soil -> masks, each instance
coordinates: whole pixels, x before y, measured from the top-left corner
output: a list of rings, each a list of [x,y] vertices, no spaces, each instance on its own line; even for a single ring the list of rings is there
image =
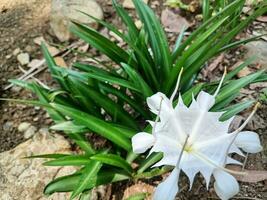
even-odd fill
[[[33,94],[23,89],[16,87],[6,90],[3,89],[8,84],[8,80],[21,76],[23,73],[19,68],[19,64],[16,57],[13,53],[18,47],[21,52],[26,52],[30,54],[31,59],[41,59],[42,57],[39,45],[35,44],[33,40],[38,37],[43,36],[47,42],[61,44],[53,35],[49,25],[50,0],[0,0],[0,95],[1,98],[32,99],[36,97]],[[39,128],[46,126],[50,126],[52,123],[45,111],[41,108],[15,104],[8,101],[0,101],[0,152],[11,149],[25,140],[22,133],[18,132],[18,125],[23,122],[28,122]],[[267,170],[267,127],[266,123],[267,117],[266,111],[267,107],[263,101],[263,106],[258,110],[257,114],[247,128],[259,132],[265,151],[256,155],[249,156],[248,162],[245,168],[257,170]],[[192,200],[218,199],[212,189],[207,193],[203,182],[199,178],[195,183],[192,190],[188,192],[188,185],[183,183],[187,182],[185,175],[182,180],[183,185],[177,199]],[[255,183],[241,183],[241,191],[235,199],[267,199],[267,181]],[[206,76],[203,72],[201,79],[206,80],[215,79],[219,78],[224,66],[230,66],[243,58],[244,49],[240,48],[225,55],[218,69],[214,72],[212,76]],[[104,11],[105,20],[111,22],[117,26],[122,27],[121,22],[116,15],[109,0],[98,0]],[[124,182],[113,186],[113,199],[121,199],[123,195],[122,188],[126,188],[132,185],[132,182]],[[47,85],[53,84],[51,77],[47,71],[44,71],[35,76]],[[154,8],[158,14],[165,8],[160,0],[157,6],[153,0],[151,4],[155,4]],[[66,62],[70,63],[77,58],[76,54],[66,57]],[[252,89],[247,88],[244,95],[254,98]],[[160,179],[158,178],[145,183],[151,185],[156,185]],[[175,41],[176,34],[169,34],[170,41]],[[108,35],[106,29],[100,28],[101,32]],[[188,19],[192,20],[194,17],[188,15]],[[20,66],[26,70],[30,68]],[[249,113],[242,113],[245,116]],[[133,16],[134,11],[130,11]],[[91,53],[95,53],[93,49]]]

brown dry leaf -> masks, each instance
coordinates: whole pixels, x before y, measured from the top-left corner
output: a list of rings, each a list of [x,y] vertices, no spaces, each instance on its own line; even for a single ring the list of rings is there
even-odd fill
[[[57,65],[61,67],[67,67],[67,65],[62,57],[58,56],[59,57],[55,57],[54,59]]]
[[[257,18],[257,21],[263,22],[267,22],[267,15],[263,16],[261,16]]]
[[[243,170],[244,174],[245,175],[239,175],[233,174],[233,175],[238,181],[250,183],[256,183],[262,181],[267,180],[267,171],[265,170],[245,170],[247,169]],[[242,171],[242,167],[241,166],[229,165],[228,164],[227,169],[228,169],[236,171]]]
[[[161,21],[167,32],[180,33],[183,27],[187,29],[190,25],[188,21],[183,17],[169,9],[166,9],[162,11],[161,16]]]

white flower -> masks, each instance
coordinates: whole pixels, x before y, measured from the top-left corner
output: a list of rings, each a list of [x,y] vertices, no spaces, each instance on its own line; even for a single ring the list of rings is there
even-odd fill
[[[150,109],[154,114],[158,115],[158,119],[154,122],[150,122],[153,128],[152,134],[142,132],[135,135],[132,139],[133,152],[138,153],[142,153],[151,148],[150,153],[155,152],[163,152],[163,158],[153,166],[158,166],[167,165],[174,166],[174,169],[168,178],[157,187],[154,196],[154,200],[173,200],[178,192],[178,184],[180,169],[188,176],[190,183],[190,189],[193,183],[195,175],[200,172],[205,179],[208,187],[211,176],[213,175],[215,179],[214,187],[217,194],[221,199],[226,200],[233,196],[239,192],[239,186],[235,178],[227,172],[231,170],[224,169],[225,165],[230,163],[235,164],[240,164],[239,162],[229,157],[229,153],[236,153],[243,155],[239,148],[248,153],[255,153],[262,150],[258,135],[253,132],[240,132],[244,127],[249,119],[237,130],[232,133],[228,133],[229,126],[233,118],[224,122],[220,122],[219,119],[223,113],[221,112],[209,112],[210,108],[215,104],[215,97],[220,87],[220,85],[213,96],[203,91],[200,92],[196,100],[193,100],[189,107],[185,106],[181,97],[174,109],[172,102],[174,95],[169,99],[162,93],[158,93],[148,98],[147,103]]]

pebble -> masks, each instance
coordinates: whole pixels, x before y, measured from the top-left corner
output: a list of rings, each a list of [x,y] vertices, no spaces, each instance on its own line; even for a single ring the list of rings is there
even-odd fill
[[[28,53],[21,53],[17,55],[17,59],[21,65],[27,65],[30,61],[30,57]]]
[[[57,57],[54,58],[54,59],[57,65],[61,67],[67,67],[67,65],[63,58],[59,56]]]
[[[27,122],[23,122],[19,124],[18,129],[19,132],[25,132],[31,125],[31,124]]]
[[[33,59],[28,65],[29,68],[35,67],[42,61],[38,59],[37,59]]]
[[[132,0],[124,0],[123,5],[124,8],[130,9],[134,9],[135,8],[133,3]],[[148,2],[148,0],[142,0],[147,4]]]
[[[13,126],[13,122],[9,122],[9,121],[3,124],[3,130],[6,131],[10,130]]]
[[[42,43],[46,43],[46,42],[43,36],[39,36],[41,37],[34,38],[33,42],[38,45],[41,45]]]
[[[24,133],[24,138],[27,139],[31,138],[36,132],[37,130],[37,128],[33,126],[30,126]]]
[[[16,48],[13,52],[12,54],[15,56],[16,56],[21,52],[20,48]]]

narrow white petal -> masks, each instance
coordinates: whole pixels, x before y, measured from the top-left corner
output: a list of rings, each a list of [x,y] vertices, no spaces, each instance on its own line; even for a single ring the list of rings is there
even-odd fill
[[[201,91],[198,96],[197,98],[197,102],[199,106],[199,108],[207,111],[211,109],[210,108],[215,104],[215,98],[214,96],[207,93],[203,91]]]
[[[212,173],[214,169],[213,167],[207,166],[208,167],[204,167],[200,168],[200,172],[204,178],[206,183],[206,186],[207,190],[208,190],[211,177]]]
[[[233,176],[226,172],[216,169],[213,174],[215,179],[214,187],[215,191],[219,197],[223,200],[228,200],[239,192],[239,185],[235,178]]]
[[[136,153],[143,153],[152,146],[155,142],[155,137],[151,134],[145,132],[142,132],[138,133],[132,137],[132,144],[133,152]]]
[[[159,92],[147,98],[147,104],[152,112],[155,114],[158,114],[160,108],[160,104],[161,104],[161,108],[163,113],[166,112],[168,112],[172,107],[170,100],[166,97],[166,95],[160,92]]]
[[[261,151],[262,151],[262,146],[261,146],[259,137],[257,133],[250,131],[243,131],[245,132],[240,132],[237,137],[234,143],[235,143],[236,146],[240,148],[244,151],[250,153],[257,153]]]
[[[178,183],[180,171],[180,169],[174,168],[170,175],[167,178],[167,179],[158,185],[153,196],[153,200],[174,200],[177,193],[179,189],[178,187]]]
[[[230,164],[243,165],[242,163],[230,157],[228,157],[226,163],[226,164]]]

